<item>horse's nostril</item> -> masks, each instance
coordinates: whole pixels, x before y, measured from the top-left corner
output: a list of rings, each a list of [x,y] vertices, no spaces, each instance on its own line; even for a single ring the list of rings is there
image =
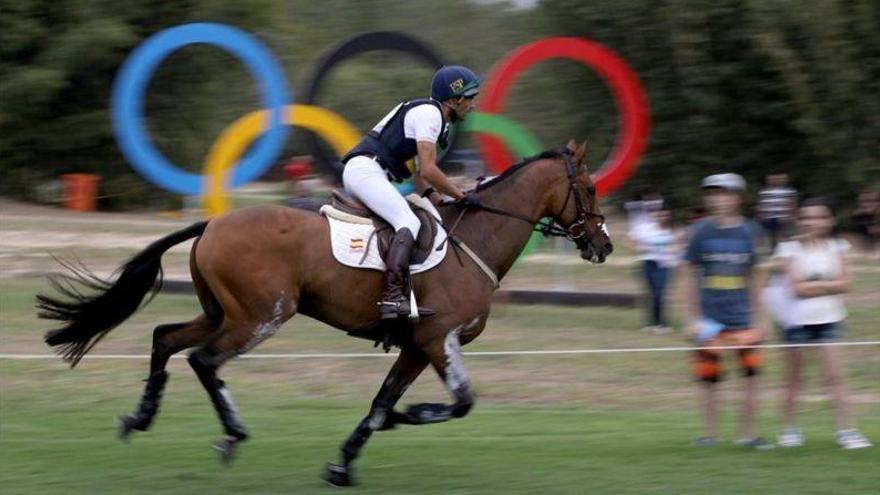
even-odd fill
[[[612,253],[614,249],[613,244],[610,243],[606,243],[604,246],[604,250],[606,254],[606,255]]]

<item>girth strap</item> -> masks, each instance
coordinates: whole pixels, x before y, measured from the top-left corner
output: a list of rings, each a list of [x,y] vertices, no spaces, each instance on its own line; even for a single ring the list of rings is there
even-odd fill
[[[475,252],[471,249],[459,238],[455,235],[450,233],[447,238],[464,251],[480,269],[485,273],[492,283],[493,290],[499,288],[499,279],[492,269],[484,262],[480,258]]]

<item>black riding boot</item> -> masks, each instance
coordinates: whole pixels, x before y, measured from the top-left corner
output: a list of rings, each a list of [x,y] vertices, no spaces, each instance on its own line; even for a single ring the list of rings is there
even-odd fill
[[[386,267],[385,288],[379,303],[380,319],[386,320],[408,317],[411,311],[410,302],[405,289],[409,280],[409,264],[413,247],[415,242],[413,235],[409,229],[404,228],[397,231],[393,238],[385,261]],[[434,312],[425,308],[420,308],[421,315],[432,314]]]

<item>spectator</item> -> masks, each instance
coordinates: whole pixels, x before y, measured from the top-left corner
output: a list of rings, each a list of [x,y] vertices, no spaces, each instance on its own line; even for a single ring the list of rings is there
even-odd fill
[[[862,249],[865,254],[872,255],[877,252],[877,245],[880,238],[880,192],[867,190],[859,194],[856,210],[853,212],[852,219],[862,244]]]
[[[665,206],[654,212],[654,220],[650,222],[643,222],[638,230],[633,233],[633,237],[637,250],[640,251],[644,277],[651,300],[648,325],[643,330],[658,334],[672,332],[664,315],[664,306],[665,292],[669,278],[680,258],[681,247],[680,237],[674,228],[672,221],[672,212]]]
[[[697,205],[689,212],[687,220],[689,224],[693,224],[702,220],[706,217],[706,208],[702,205]]]
[[[848,291],[851,281],[850,271],[844,256],[850,245],[844,240],[836,239],[833,235],[835,219],[829,206],[822,199],[804,201],[799,211],[798,224],[800,235],[797,239],[779,244],[775,257],[784,263],[786,276],[795,298],[791,307],[791,325],[783,330],[785,342],[795,344],[827,343],[838,339],[846,313],[841,294]],[[847,405],[840,350],[832,346],[820,346],[817,351],[830,387],[837,427],[836,444],[845,449],[869,448],[871,444],[854,426]],[[795,447],[804,445],[804,437],[795,420],[797,396],[799,391],[805,348],[788,348],[786,352],[787,371],[785,376],[786,390],[782,414],[783,427],[778,436],[778,444],[783,447]]]
[[[758,193],[757,215],[762,227],[768,236],[771,253],[781,239],[789,234],[797,199],[797,192],[788,185],[788,177],[786,173],[766,175],[766,187]]]
[[[703,415],[702,436],[696,439],[696,445],[714,445],[718,443],[718,383],[723,375],[720,350],[708,348],[727,345],[746,346],[759,344],[765,337],[764,316],[756,317],[760,306],[756,287],[759,287],[756,246],[760,239],[760,227],[742,217],[740,209],[746,186],[742,176],[727,173],[709,176],[703,180],[702,185],[708,218],[695,224],[686,249],[686,302],[689,333],[701,346],[695,351],[695,375],[702,383],[702,405]],[[757,435],[755,424],[757,401],[758,374],[762,364],[762,355],[757,348],[738,349],[739,363],[744,375],[744,394],[741,436],[735,443],[758,449],[773,447]]]
[[[628,226],[628,234],[631,241],[635,242],[636,237],[645,225],[653,224],[654,220],[653,213],[663,207],[663,200],[659,193],[647,189],[643,189],[635,194],[632,200],[625,202],[624,206],[627,212]]]

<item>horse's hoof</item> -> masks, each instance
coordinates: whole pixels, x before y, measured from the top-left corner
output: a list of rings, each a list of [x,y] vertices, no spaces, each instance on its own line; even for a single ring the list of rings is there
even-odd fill
[[[339,464],[329,463],[326,468],[324,478],[326,482],[332,486],[341,487],[353,486],[354,483],[350,468]]]
[[[215,442],[213,446],[216,451],[220,462],[227,465],[231,464],[235,457],[237,452],[237,444],[240,440],[230,437],[226,437]]]
[[[129,441],[134,430],[135,430],[136,422],[135,418],[127,415],[124,415],[119,417],[117,421],[118,433],[118,438],[122,441],[127,442]]]

